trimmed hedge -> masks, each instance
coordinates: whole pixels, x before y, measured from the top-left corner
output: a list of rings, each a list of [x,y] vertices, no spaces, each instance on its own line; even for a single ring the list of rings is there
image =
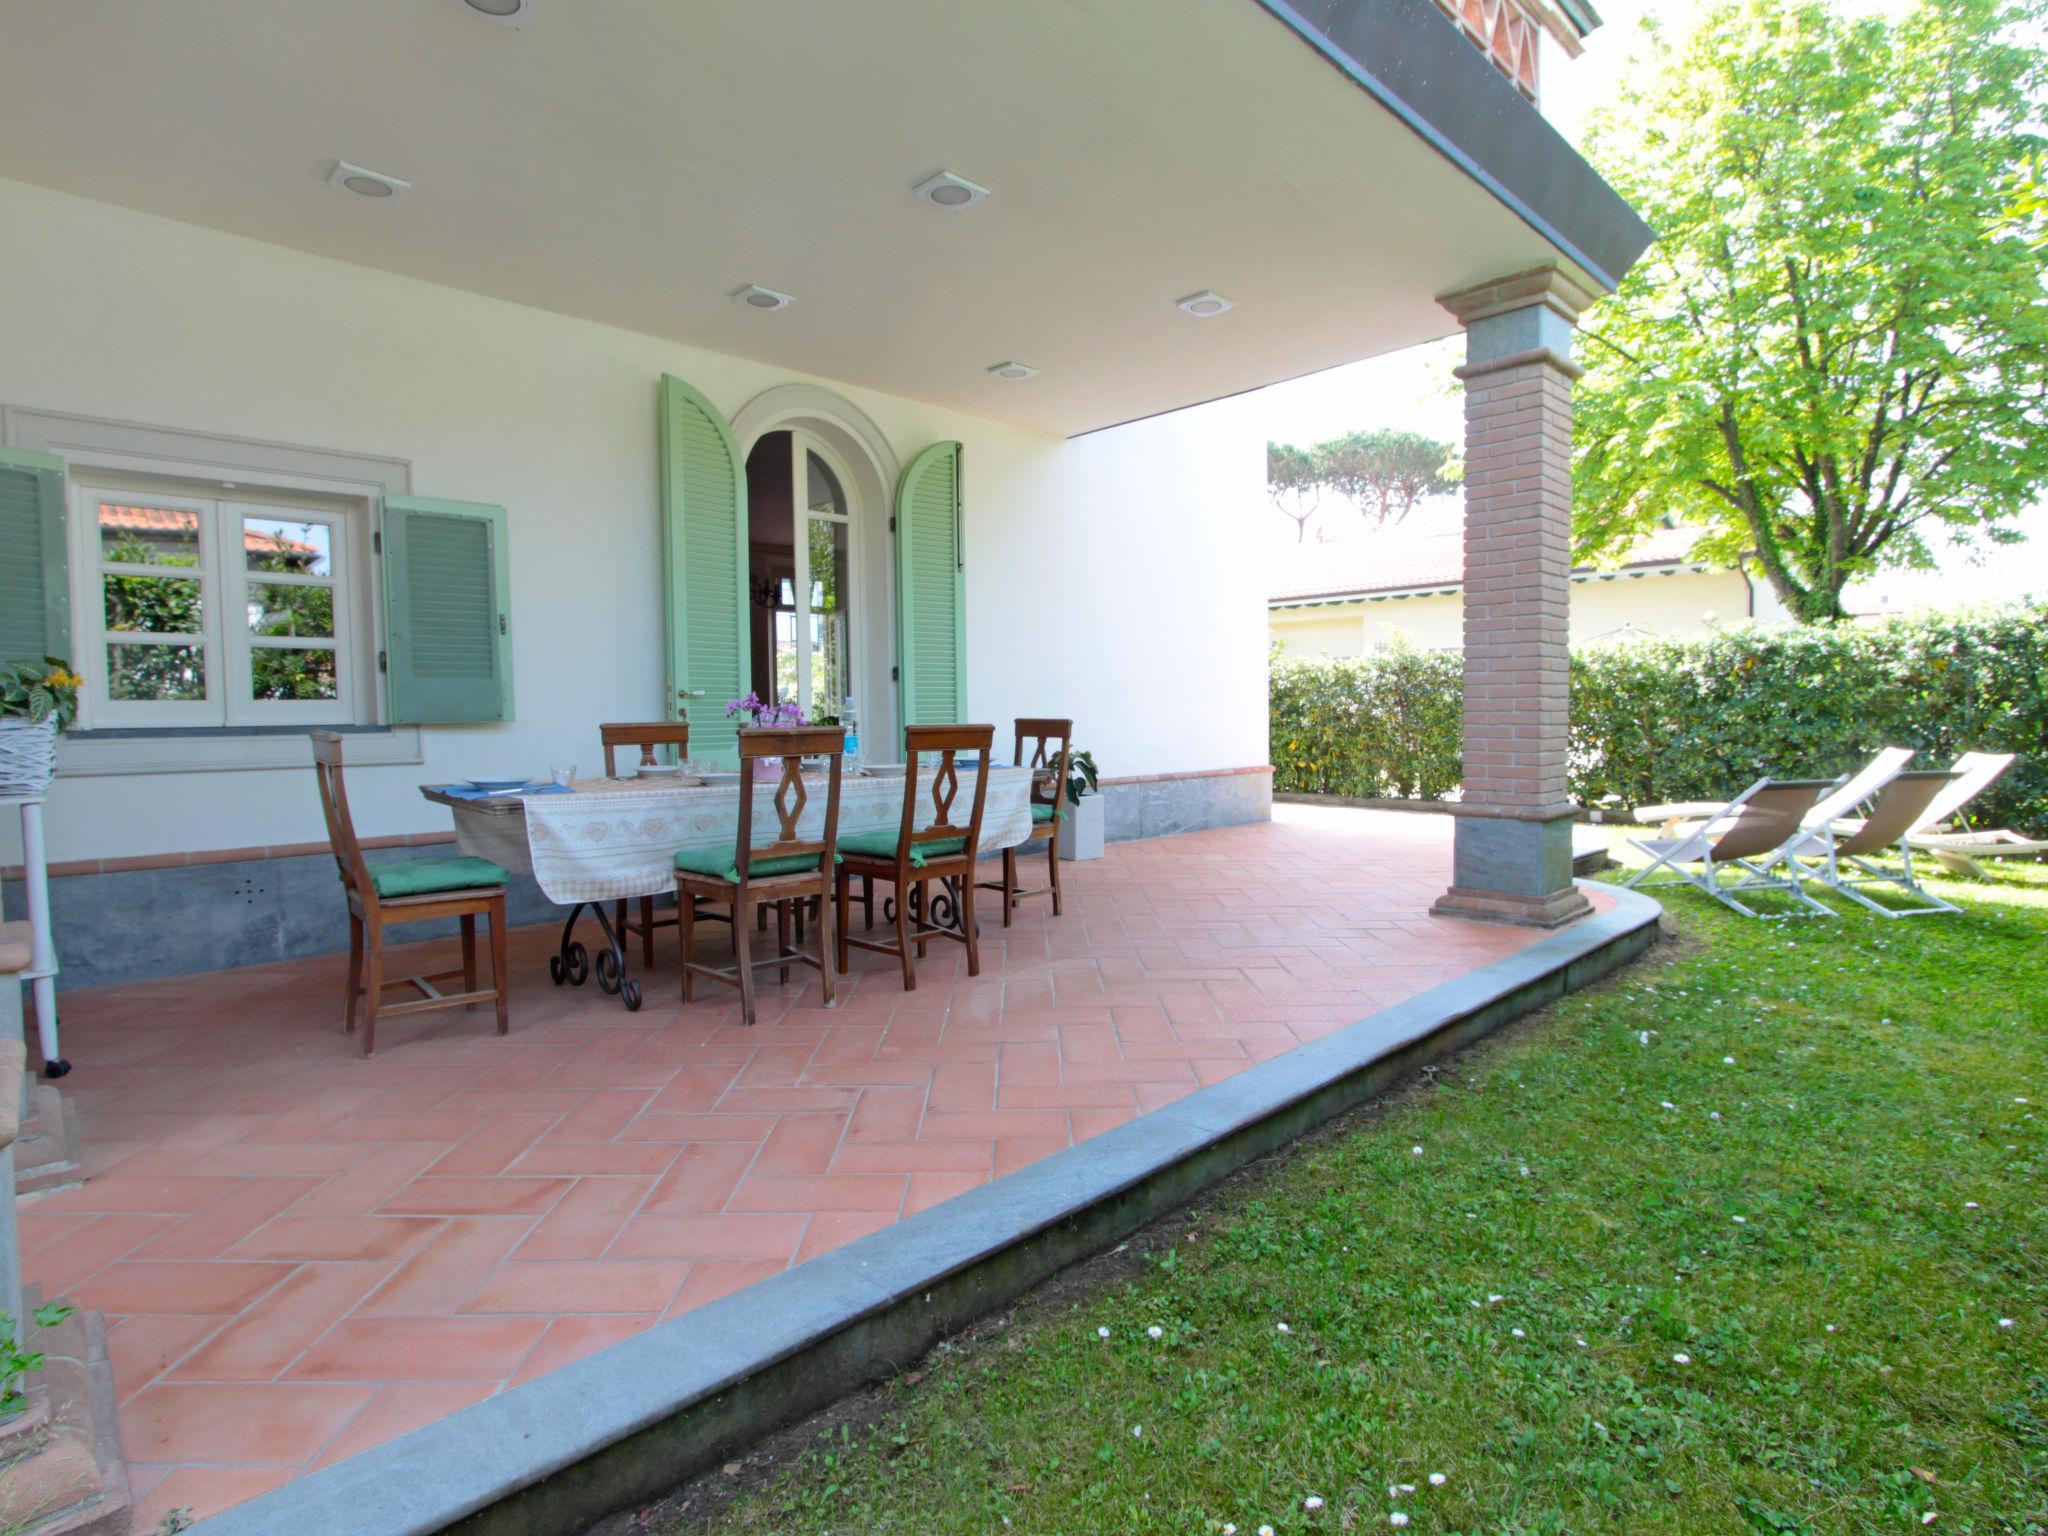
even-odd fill
[[[1624,805],[1728,797],[1766,773],[1782,777],[1830,776],[1854,770],[1885,744],[1918,748],[1917,766],[1942,766],[1966,750],[2015,751],[2020,759],[1970,810],[1976,824],[2048,831],[2048,605],[2029,603],[1943,614],[1911,615],[1875,624],[1728,630],[1700,640],[1651,640],[1581,649],[1572,653],[1571,793],[1584,804],[1615,798]],[[1269,696],[1276,791],[1439,799],[1459,780],[1460,658],[1457,653],[1399,650],[1369,658],[1274,662]]]

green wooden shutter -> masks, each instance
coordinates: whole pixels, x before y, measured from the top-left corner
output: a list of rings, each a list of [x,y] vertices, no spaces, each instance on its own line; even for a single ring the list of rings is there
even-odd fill
[[[53,656],[72,662],[63,461],[48,454],[0,447],[0,664]]]
[[[749,692],[750,670],[746,478],[737,445],[727,421],[703,395],[678,378],[664,374],[658,395],[663,513],[668,713],[671,719],[686,704],[690,723],[690,755],[737,760],[736,723],[723,714],[728,701]],[[683,699],[680,695],[702,691],[703,698]]]
[[[389,719],[394,723],[431,724],[512,720],[513,714],[506,513],[501,506],[417,497],[385,497],[381,536]]]
[[[897,499],[896,530],[901,717],[904,725],[954,723],[966,716],[964,569],[961,528],[961,443],[941,441],[920,453],[905,472]]]

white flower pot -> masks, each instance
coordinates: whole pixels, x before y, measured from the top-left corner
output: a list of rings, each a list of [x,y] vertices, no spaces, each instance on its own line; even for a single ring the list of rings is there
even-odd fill
[[[1059,856],[1067,861],[1103,858],[1105,839],[1104,798],[1098,793],[1084,793],[1078,804],[1068,804],[1061,819],[1058,835]]]
[[[56,721],[33,722],[21,717],[0,717],[0,796],[36,797],[46,792],[54,776],[56,736]]]

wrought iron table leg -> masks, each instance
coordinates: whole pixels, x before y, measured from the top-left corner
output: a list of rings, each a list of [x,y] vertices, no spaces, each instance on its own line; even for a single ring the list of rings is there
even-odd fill
[[[621,936],[615,932],[602,903],[591,903],[591,907],[603,933],[607,947],[599,950],[595,956],[594,969],[599,986],[605,993],[618,995],[628,1011],[637,1011],[643,1002],[639,982],[625,975],[625,952]]]
[[[580,986],[588,977],[588,955],[583,945],[573,938],[575,926],[587,903],[577,903],[571,908],[563,927],[557,954],[549,958],[549,971],[552,981],[559,986],[566,982]]]
[[[956,930],[960,928],[959,877],[948,877],[939,881],[942,889],[934,895],[931,905],[932,926]],[[913,925],[924,925],[926,918],[922,902],[923,881],[912,883],[908,895],[908,909]],[[885,923],[893,922],[896,897],[884,898],[883,915]],[[976,936],[981,933],[981,925],[977,917]]]
[[[566,983],[581,986],[594,970],[590,955],[583,943],[573,937],[577,921],[586,908],[593,914],[603,934],[605,944],[596,954],[594,969],[601,991],[619,996],[629,1011],[638,1011],[643,1001],[639,982],[625,976],[625,953],[621,939],[610,921],[603,902],[580,902],[572,907],[564,924],[557,954],[549,958],[549,973],[556,986]]]

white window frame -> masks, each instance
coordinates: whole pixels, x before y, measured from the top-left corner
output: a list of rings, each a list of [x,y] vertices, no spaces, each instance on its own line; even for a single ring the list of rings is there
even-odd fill
[[[87,681],[82,724],[88,729],[223,727],[306,724],[356,725],[367,660],[358,639],[368,577],[360,550],[368,547],[368,507],[287,492],[263,493],[260,498],[191,495],[173,482],[152,483],[142,477],[93,475],[73,478],[70,528],[75,661]],[[105,629],[103,580],[108,574],[180,579],[176,566],[111,566],[102,558],[98,508],[104,502],[192,512],[200,519],[199,547],[205,699],[197,701],[137,701],[112,698],[106,647],[123,643],[122,632]],[[330,578],[253,577],[269,584],[330,586],[334,591],[337,699],[290,701],[253,698],[253,651],[314,646],[251,637],[246,620],[248,582],[243,519],[252,516],[275,521],[320,523],[330,530]]]
[[[355,723],[365,667],[355,621],[367,575],[357,548],[368,544],[368,510],[295,504],[268,497],[261,500],[222,500],[220,540],[224,553],[231,548],[241,559],[236,603],[222,606],[229,679],[226,697],[228,724]],[[329,642],[297,642],[253,635],[246,621],[246,587],[252,583],[278,586],[327,587],[333,591],[334,634]],[[251,572],[247,568],[244,520],[250,518],[301,524],[319,524],[329,529],[329,576],[323,578]],[[336,653],[337,698],[330,700],[261,700],[253,697],[253,652],[268,649],[330,649]],[[227,624],[230,611],[243,622]]]
[[[202,725],[223,723],[223,668],[217,637],[207,626],[218,623],[217,555],[213,503],[200,498],[111,486],[72,485],[71,556],[74,665],[84,669],[86,711],[92,717],[123,725]],[[105,628],[105,579],[112,575],[199,583],[202,624],[193,640],[201,649],[203,699],[187,701],[133,701],[112,699],[108,647],[117,644],[151,645],[175,640],[169,635],[134,635]],[[192,513],[196,523],[197,567],[112,563],[104,560],[97,508],[102,501],[145,505],[154,510]]]
[[[94,477],[106,472],[129,472],[160,482],[169,476],[188,482],[202,495],[287,492],[359,502],[372,510],[368,533],[375,536],[383,497],[412,494],[412,462],[403,458],[8,404],[0,406],[0,443],[56,455],[66,463],[68,476]],[[304,767],[305,740],[291,728],[210,726],[112,731],[93,719],[88,695],[77,726],[58,741],[58,777],[124,776]],[[349,752],[352,766],[417,765],[424,761],[422,729],[387,723],[385,692],[371,667],[382,599],[380,570],[366,538],[357,547],[368,571],[353,618],[365,661]]]

